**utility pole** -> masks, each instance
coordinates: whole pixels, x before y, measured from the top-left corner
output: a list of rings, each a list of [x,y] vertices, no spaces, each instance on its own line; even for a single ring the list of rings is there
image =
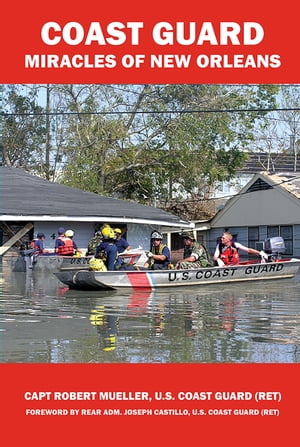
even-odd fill
[[[50,151],[51,147],[50,140],[50,88],[49,84],[47,84],[46,89],[46,126],[45,147],[45,152],[46,150],[45,157],[45,167],[46,179],[50,181]]]
[[[298,171],[297,170],[297,152],[295,148],[295,135],[293,134],[294,135],[290,135],[290,147],[291,151],[294,156],[294,172]]]

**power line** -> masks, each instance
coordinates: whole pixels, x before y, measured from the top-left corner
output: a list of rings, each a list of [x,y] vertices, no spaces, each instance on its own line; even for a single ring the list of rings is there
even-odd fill
[[[57,112],[34,112],[30,113],[26,112],[20,113],[15,112],[13,113],[1,112],[2,117],[15,116],[48,116],[71,115],[117,115],[124,114],[128,115],[133,114],[179,114],[202,113],[239,113],[260,112],[258,113],[277,111],[275,112],[292,111],[300,111],[300,108],[267,108],[269,109],[261,108],[249,108],[245,109],[207,109],[185,110],[176,110],[154,111],[102,111],[80,112],[65,112],[61,111]]]

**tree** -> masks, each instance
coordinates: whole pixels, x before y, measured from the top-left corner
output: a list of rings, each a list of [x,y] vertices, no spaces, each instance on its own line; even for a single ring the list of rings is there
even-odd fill
[[[4,117],[2,129],[2,148],[3,164],[10,166],[21,166],[28,171],[36,172],[43,175],[45,162],[43,149],[45,136],[45,116],[42,115],[43,109],[37,104],[36,97],[36,92],[30,89],[24,94],[20,94],[19,89],[14,85],[8,85],[5,90],[5,94],[3,98],[3,115]]]
[[[68,131],[71,137],[65,151],[66,157],[69,161],[64,170],[64,182],[91,190],[152,204],[156,196],[162,202],[174,197],[185,197],[198,189],[200,196],[208,192],[216,180],[230,179],[245,160],[244,148],[253,138],[253,129],[257,121],[263,119],[265,112],[249,110],[274,107],[276,86],[238,86],[232,87],[213,85],[142,85],[135,86],[63,86],[65,98],[69,98],[67,108],[75,113],[68,118]],[[227,109],[244,109],[244,112],[232,113]]]
[[[281,85],[278,94],[278,108],[283,109],[275,113],[271,111],[267,116],[268,119],[260,124],[257,129],[251,150],[259,157],[260,153],[267,154],[267,161],[263,157],[262,169],[272,172],[280,159],[287,158],[292,159],[293,171],[297,170],[297,162],[299,158],[300,146],[300,113],[299,109],[300,99],[300,92],[299,85]]]
[[[257,86],[195,85],[51,85],[51,99],[50,103],[51,119],[50,133],[51,139],[50,151],[45,168],[50,164],[53,177],[68,185],[95,192],[148,204],[166,205],[171,199],[182,200],[191,196],[197,200],[208,198],[216,181],[231,179],[245,160],[244,148],[254,139],[254,130],[257,123],[263,121],[267,112],[261,110],[275,106],[277,87],[261,85]],[[28,151],[24,156],[24,161],[29,155]],[[45,142],[39,146],[45,149]]]

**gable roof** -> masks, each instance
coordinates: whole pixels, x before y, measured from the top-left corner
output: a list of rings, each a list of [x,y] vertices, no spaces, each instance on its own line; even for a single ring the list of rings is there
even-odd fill
[[[267,225],[286,225],[300,223],[300,176],[291,174],[289,175],[270,175],[265,172],[260,172],[255,175],[244,187],[240,192],[226,202],[225,206],[214,217],[211,221],[211,227],[225,227]]]
[[[48,181],[32,175],[19,168],[0,167],[0,184],[1,190],[0,213],[0,221],[56,221],[61,220],[68,221],[97,221],[145,223],[186,228],[194,225],[158,208],[143,205],[133,202],[111,198]]]

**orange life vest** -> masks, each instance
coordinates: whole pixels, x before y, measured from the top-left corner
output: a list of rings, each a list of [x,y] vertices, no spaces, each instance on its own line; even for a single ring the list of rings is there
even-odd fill
[[[65,256],[74,254],[74,247],[72,239],[65,237],[60,237],[60,238],[64,244],[65,245],[59,245],[57,249],[57,254],[61,255],[65,255]]]
[[[226,248],[221,251],[220,249],[220,258],[224,263],[226,265],[235,265],[239,263],[239,256],[238,251],[235,247],[231,246]]]
[[[31,241],[30,244],[31,248],[33,248],[37,250],[38,250],[37,254],[42,254],[42,252],[40,248],[36,243],[37,239],[35,239]]]

